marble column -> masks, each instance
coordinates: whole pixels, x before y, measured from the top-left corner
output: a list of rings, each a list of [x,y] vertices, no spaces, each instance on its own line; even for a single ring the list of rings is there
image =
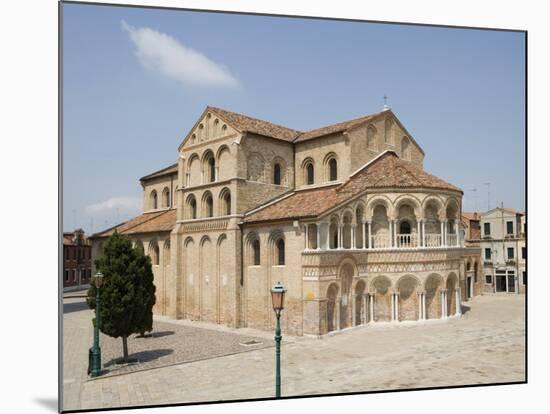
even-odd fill
[[[395,293],[392,293],[391,296],[391,320],[392,322],[395,321],[396,318],[395,317],[396,313],[395,315],[396,308],[395,303]]]
[[[460,246],[459,229],[459,227],[458,220],[455,220],[455,226],[456,242],[456,246]]]
[[[422,227],[422,246],[425,247],[426,247],[426,225],[425,227],[426,221],[424,219],[421,221]]]
[[[446,316],[445,307],[446,303],[445,296],[445,291],[442,289],[440,293],[441,301],[441,318],[445,318]]]
[[[393,247],[397,247],[397,230],[396,226],[397,224],[397,220],[393,220]]]
[[[338,249],[342,249],[343,247],[343,242],[342,238],[343,232],[343,226],[339,224],[338,227],[338,242],[336,248]]]
[[[394,298],[395,304],[395,321],[399,322],[399,294],[398,292],[394,294],[395,300]]]
[[[363,315],[362,324],[366,324],[368,321],[367,317],[368,313],[369,295],[367,294],[363,294]]]
[[[425,292],[422,292],[421,295],[422,314],[422,320],[426,320],[427,319],[426,310],[426,299]]]
[[[373,293],[369,293],[369,322],[374,322],[374,311],[375,297]]]
[[[416,247],[421,247],[421,221],[419,220],[417,220],[417,236]]]
[[[445,238],[445,224],[443,219],[440,223],[441,240],[441,244],[440,244],[442,247],[445,246],[446,243]]]
[[[317,223],[316,228],[317,247],[316,251],[321,249],[321,244],[320,229],[320,225],[321,224]]]
[[[367,248],[366,239],[367,241],[366,232],[365,222],[363,222],[361,223],[362,227],[362,237],[363,241],[362,245],[363,247],[361,248],[365,249]]]
[[[340,322],[341,302],[341,298],[339,297],[337,297],[335,303],[335,312],[336,322],[335,324],[336,330],[340,330]]]
[[[371,249],[372,249],[372,243],[373,245],[372,238],[372,222],[370,221],[367,222],[368,226],[368,248]]]
[[[355,249],[356,247],[356,225],[351,225],[351,244],[350,242],[351,249]]]
[[[352,326],[355,326],[356,324],[356,295],[354,294],[353,293],[351,302],[352,314]]]
[[[307,224],[305,224],[304,234],[305,236],[305,245],[304,249],[307,250],[311,249],[310,248],[309,243],[309,225]]]

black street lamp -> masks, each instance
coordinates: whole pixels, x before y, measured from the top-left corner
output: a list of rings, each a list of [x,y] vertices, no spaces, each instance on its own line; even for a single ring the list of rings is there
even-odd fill
[[[97,272],[94,277],[96,290],[96,295],[95,314],[96,312],[94,335],[94,341],[93,346],[91,350],[91,376],[96,377],[100,375],[101,371],[101,350],[99,344],[99,336],[100,314],[100,288],[103,282],[104,275],[100,272]]]
[[[271,290],[273,308],[275,312],[277,321],[276,324],[275,340],[276,344],[276,383],[275,398],[281,398],[281,384],[280,361],[280,345],[282,337],[280,327],[280,316],[281,312],[284,308],[284,297],[286,290],[283,285],[279,281]]]

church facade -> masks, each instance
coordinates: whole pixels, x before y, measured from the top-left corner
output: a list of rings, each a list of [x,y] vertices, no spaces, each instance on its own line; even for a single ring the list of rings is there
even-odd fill
[[[420,321],[461,315],[460,303],[464,296],[465,262],[464,233],[461,219],[463,191],[423,170],[424,151],[390,109],[374,114],[309,131],[302,132],[218,108],[207,107],[179,146],[177,163],[141,178],[143,190],[143,214],[91,237],[93,257],[101,254],[103,244],[114,231],[127,235],[151,257],[157,290],[156,314],[241,327],[272,329],[276,320],[271,306],[270,289],[279,280],[288,289],[281,319],[282,327],[287,333],[297,335],[321,335],[359,325],[386,322]]]

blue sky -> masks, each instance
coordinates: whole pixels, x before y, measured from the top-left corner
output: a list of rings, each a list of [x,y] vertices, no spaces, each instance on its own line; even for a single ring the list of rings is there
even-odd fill
[[[524,35],[520,33],[253,16],[71,4],[64,4],[63,111],[64,144],[63,149],[64,231],[79,227],[96,232],[140,213],[142,191],[138,178],[177,161],[177,146],[207,105],[222,107],[300,130],[307,130],[382,110],[384,94],[388,96],[388,104],[426,152],[424,169],[464,189],[463,211],[487,209],[487,186],[490,182],[491,208],[503,202],[505,206],[524,210],[525,187],[524,112]]]

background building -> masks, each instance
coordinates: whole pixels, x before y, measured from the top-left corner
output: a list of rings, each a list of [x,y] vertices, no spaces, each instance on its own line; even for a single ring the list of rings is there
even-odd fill
[[[494,292],[521,293],[525,292],[527,280],[526,265],[525,222],[525,214],[508,208],[499,207],[482,214],[480,222],[481,228],[481,240],[480,244],[483,263],[484,287],[484,292]]]
[[[482,294],[484,287],[484,282],[482,276],[481,268],[480,225],[480,214],[476,212],[472,213],[462,212],[462,221],[464,229],[464,238],[465,242],[464,259],[465,274],[463,292],[463,300],[468,300],[475,296]]]
[[[63,232],[63,286],[64,290],[68,290],[82,288],[88,286],[90,281],[92,272],[91,255],[91,244],[85,236],[83,229],[78,229],[73,232]]]

